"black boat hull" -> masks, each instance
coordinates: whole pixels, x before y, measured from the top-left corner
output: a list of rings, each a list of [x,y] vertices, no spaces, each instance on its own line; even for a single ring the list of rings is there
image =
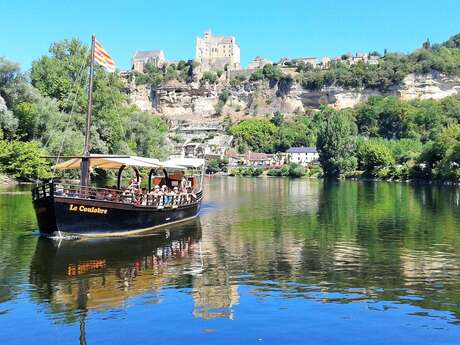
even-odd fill
[[[120,236],[145,232],[158,227],[191,219],[197,216],[201,205],[201,198],[196,202],[174,208],[170,207],[162,208],[129,204],[65,197],[51,196],[34,200],[34,207],[36,212],[40,233],[45,236],[61,235],[88,236]]]

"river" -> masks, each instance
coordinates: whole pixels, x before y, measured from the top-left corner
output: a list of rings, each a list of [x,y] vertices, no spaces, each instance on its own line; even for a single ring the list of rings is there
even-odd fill
[[[0,188],[0,344],[323,344],[460,344],[460,189],[456,187],[362,182],[327,182],[306,179],[218,177],[206,180],[206,198],[199,218],[143,237],[78,241],[54,241],[38,238],[29,187]]]

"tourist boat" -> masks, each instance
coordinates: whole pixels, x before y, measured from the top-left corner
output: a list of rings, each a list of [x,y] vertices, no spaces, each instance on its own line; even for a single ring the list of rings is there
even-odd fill
[[[92,89],[94,73],[94,60],[95,36],[92,40],[88,101],[88,111],[86,120],[84,152],[82,156],[60,157],[68,160],[56,164],[53,169],[80,169],[80,181],[79,185],[63,184],[53,181],[39,185],[32,190],[33,203],[41,235],[52,237],[116,236],[140,233],[158,227],[191,219],[197,216],[200,209],[203,193],[204,159],[180,158],[162,162],[156,159],[122,155],[99,155],[90,153],[90,135],[92,108]],[[148,188],[141,193],[131,193],[121,188],[122,173],[127,166],[134,169],[138,186],[136,190],[140,192],[140,170],[148,171]],[[90,185],[90,170],[97,169],[118,169],[117,186],[106,188],[97,188]],[[189,193],[179,194],[175,196],[165,195],[158,197],[152,195],[152,185],[164,185],[171,189],[180,185],[185,182]]]

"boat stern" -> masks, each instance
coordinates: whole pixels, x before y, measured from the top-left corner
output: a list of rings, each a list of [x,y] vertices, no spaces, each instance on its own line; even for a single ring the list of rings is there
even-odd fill
[[[58,230],[56,223],[55,211],[54,198],[54,192],[53,183],[47,183],[35,187],[32,191],[32,198],[38,225],[41,234],[47,236],[51,235]]]

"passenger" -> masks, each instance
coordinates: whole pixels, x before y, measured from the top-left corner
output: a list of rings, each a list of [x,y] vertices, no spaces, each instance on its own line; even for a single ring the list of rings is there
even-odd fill
[[[160,187],[157,185],[155,185],[153,190],[149,193],[151,203],[155,206],[156,206],[160,205],[161,201],[162,192],[160,191]]]
[[[184,177],[186,176],[183,176],[181,182],[181,191],[186,192],[188,186],[188,182],[186,178]]]
[[[167,187],[166,185],[162,185],[161,190],[163,197],[162,197],[164,206],[165,205],[169,205],[172,199],[172,197],[171,197]]]
[[[110,201],[114,198],[113,197],[111,190],[105,189],[104,192],[104,200]]]
[[[129,183],[127,189],[129,190],[133,190],[135,187],[136,182],[134,178],[133,178],[129,180]]]
[[[178,187],[176,186],[175,186],[171,194],[173,197],[173,205],[177,207],[180,201],[180,192]]]
[[[188,187],[187,190],[187,196],[188,202],[193,202],[197,200],[196,195],[193,191],[191,187]]]

